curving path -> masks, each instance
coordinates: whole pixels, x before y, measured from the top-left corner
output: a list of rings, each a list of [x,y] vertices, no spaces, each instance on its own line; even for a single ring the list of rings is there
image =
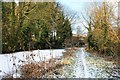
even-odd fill
[[[85,51],[85,48],[80,48],[75,54],[76,56],[74,60],[75,63],[70,67],[67,66],[64,70],[67,72],[65,73],[71,73],[66,76],[66,77],[73,78],[110,78],[111,76],[106,72],[106,68],[109,67],[113,67],[113,62],[106,61],[99,57],[97,57]]]

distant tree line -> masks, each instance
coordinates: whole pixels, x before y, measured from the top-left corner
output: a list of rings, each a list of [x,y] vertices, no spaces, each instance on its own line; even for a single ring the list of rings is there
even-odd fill
[[[20,2],[17,4],[14,2],[2,2],[2,40],[2,53],[12,52],[24,50],[41,49],[61,48],[63,43],[66,38],[70,38],[72,35],[71,25],[69,19],[69,17],[65,16],[61,6],[59,3],[53,2],[36,2],[38,3],[30,2]]]
[[[67,38],[69,39],[65,39],[65,40],[64,44],[63,44],[65,48],[72,47],[84,47],[85,45],[85,38],[81,36],[72,36],[71,39]]]

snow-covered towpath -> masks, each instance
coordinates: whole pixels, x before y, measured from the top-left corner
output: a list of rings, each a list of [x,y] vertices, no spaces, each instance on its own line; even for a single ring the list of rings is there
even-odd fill
[[[64,69],[63,67],[63,72],[61,76],[63,78],[109,78],[110,76],[106,71],[106,67],[113,67],[113,63],[108,61],[106,61],[103,59],[99,57],[97,57],[85,51],[85,48],[80,48],[74,53],[76,57],[72,57],[74,58],[72,59],[74,63],[70,65],[65,65]],[[18,70],[19,69],[18,67],[24,63],[21,61],[30,62],[35,61],[33,62],[45,61],[52,58],[60,58],[64,55],[61,53],[65,51],[65,49],[54,49],[52,50],[36,50],[30,51],[18,52],[10,54],[1,54],[0,57],[0,77],[2,77],[7,74],[12,74],[14,78],[15,77],[19,77],[20,72],[16,72],[18,73],[17,75],[15,71],[17,67]]]
[[[105,61],[103,58],[97,57],[85,51],[85,48],[80,48],[79,50],[75,52],[75,56],[76,56],[74,59],[74,61],[75,63],[71,65],[64,68],[65,72],[64,70],[64,74],[68,73],[69,74],[65,75],[66,77],[73,78],[110,78],[111,76],[106,72],[106,68],[109,67],[113,67],[113,62]]]

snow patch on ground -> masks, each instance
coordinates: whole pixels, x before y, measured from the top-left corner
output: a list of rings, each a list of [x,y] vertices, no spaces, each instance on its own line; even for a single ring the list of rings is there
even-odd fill
[[[24,63],[22,61],[28,62],[27,61],[33,62],[32,61],[34,62],[45,61],[51,58],[59,58],[64,55],[61,53],[66,50],[62,49],[54,49],[52,50],[39,50],[27,51],[17,52],[9,54],[1,54],[0,57],[0,77],[5,75],[8,74],[13,74],[13,77],[17,77],[14,75],[16,68],[18,68],[20,64],[21,65]],[[33,54],[33,58],[32,56]]]

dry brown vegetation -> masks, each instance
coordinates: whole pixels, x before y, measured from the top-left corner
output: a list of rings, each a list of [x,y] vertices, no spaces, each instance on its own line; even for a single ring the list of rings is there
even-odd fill
[[[64,58],[69,57],[73,57],[75,55],[73,53],[79,48],[76,47],[72,47],[74,48],[66,48],[66,52],[63,52],[63,56]]]
[[[75,55],[73,53],[79,48],[67,48],[65,52],[63,52],[63,58],[57,59],[58,58],[53,58],[46,61],[36,62],[30,62],[22,66],[21,67],[22,77],[27,78],[50,78],[48,77],[52,74],[58,75],[61,75],[62,70],[61,70],[63,66],[67,65],[71,65],[71,61],[67,58],[73,57]]]
[[[64,65],[60,64],[59,60],[58,62],[54,59],[48,59],[50,60],[36,63],[32,63],[24,64],[26,65],[22,66],[21,71],[22,69],[22,76],[26,78],[32,78],[30,77],[37,78],[42,78],[44,75],[49,74],[52,72],[56,71],[57,69],[62,67]],[[55,72],[58,73],[60,72]]]

